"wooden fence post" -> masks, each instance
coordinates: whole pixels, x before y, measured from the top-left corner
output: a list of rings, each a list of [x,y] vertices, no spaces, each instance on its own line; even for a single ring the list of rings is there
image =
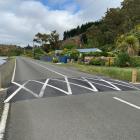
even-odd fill
[[[137,81],[137,76],[138,74],[137,69],[133,69],[132,72],[132,83],[136,83]]]

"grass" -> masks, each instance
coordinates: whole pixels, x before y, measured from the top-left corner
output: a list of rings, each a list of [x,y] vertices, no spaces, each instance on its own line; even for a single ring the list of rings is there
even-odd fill
[[[125,68],[113,67],[97,66],[85,65],[81,65],[76,63],[74,64],[62,64],[62,66],[69,67],[73,67],[79,70],[80,71],[92,74],[100,75],[110,77],[116,79],[118,79],[126,81],[131,81],[132,79],[132,69],[134,68]],[[140,83],[140,68],[136,68],[138,69],[138,76],[137,81],[139,81]]]

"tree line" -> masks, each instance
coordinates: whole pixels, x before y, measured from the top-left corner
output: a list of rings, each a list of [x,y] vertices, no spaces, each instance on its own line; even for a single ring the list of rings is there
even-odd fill
[[[132,40],[132,36],[133,36],[133,40],[136,36],[138,40],[139,38],[139,30],[135,31],[137,32],[137,36],[135,35],[134,31],[140,23],[140,0],[124,0],[121,4],[121,8],[112,8],[108,9],[105,15],[102,19],[98,21],[85,24],[86,25],[79,26],[76,28],[69,31],[65,31],[64,34],[64,40],[75,36],[83,34],[83,33],[86,34],[87,40],[85,44],[85,47],[97,47],[103,50],[107,51],[111,51],[115,49],[118,41],[117,41],[122,35],[127,36],[129,34],[133,35],[130,37]],[[123,39],[127,40],[125,36]]]

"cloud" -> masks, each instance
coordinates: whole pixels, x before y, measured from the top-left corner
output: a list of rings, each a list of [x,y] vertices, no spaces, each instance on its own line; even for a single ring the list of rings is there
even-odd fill
[[[92,21],[101,18],[108,7],[116,7],[120,5],[120,0],[104,0],[104,2],[101,0],[90,0],[86,1],[80,0],[72,0],[72,2],[69,1],[71,0],[54,0],[51,4],[57,4],[58,2],[66,5],[60,10],[57,6],[54,10],[49,4],[45,3],[45,4],[38,0],[3,0],[5,1],[0,1],[0,18],[1,16],[0,25],[0,43],[26,44],[31,43],[34,35],[38,32],[44,32],[48,33],[51,31],[56,29],[60,34],[62,39],[62,36],[64,31],[75,27],[78,25],[80,25],[84,22]],[[77,10],[77,7],[81,8]]]

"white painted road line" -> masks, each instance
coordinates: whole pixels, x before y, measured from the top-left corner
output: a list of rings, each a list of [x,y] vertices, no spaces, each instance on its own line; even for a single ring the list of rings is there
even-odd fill
[[[75,83],[69,82],[69,84],[73,85],[84,88],[93,92],[96,92],[91,88],[89,88],[85,86],[80,85]],[[62,80],[56,79],[52,79],[50,80],[59,81],[65,83],[67,82]]]
[[[0,140],[3,140],[6,127],[7,120],[9,111],[10,104],[5,102],[4,100],[5,105],[4,103],[4,107],[1,119],[0,124]],[[11,84],[13,82],[15,78],[16,64],[16,58],[15,60],[15,64],[13,73],[11,81]],[[7,101],[8,101],[8,100],[7,99]]]
[[[11,81],[12,83],[14,81],[16,68],[16,58],[15,60],[15,64],[13,73]]]
[[[8,103],[19,91],[24,87],[22,87],[24,84],[25,86],[27,82],[25,83],[16,90],[16,91],[7,98],[4,102],[4,103]]]
[[[9,103],[5,103],[4,108],[1,119],[0,126],[0,140],[3,140],[6,127],[6,124],[8,116],[10,104]]]
[[[23,89],[30,93],[34,96],[38,98],[39,97],[38,94],[25,87],[25,85],[30,81],[26,81],[25,84],[21,85],[15,82],[12,83],[18,86],[23,88],[21,89]]]
[[[72,94],[72,92],[68,79],[69,78],[65,75],[53,70],[53,69],[48,68],[42,65],[37,63],[30,60],[30,62],[39,66],[49,71],[57,74],[65,78],[65,82],[66,80],[68,90],[67,94],[70,95]]]
[[[67,84],[67,87],[69,95],[72,95],[72,91],[70,85],[70,84],[67,77],[65,77],[65,80]]]
[[[30,62],[43,68],[49,71],[57,74],[65,78],[67,76],[65,75],[64,75],[58,72],[48,68],[42,65],[32,61],[31,59]]]
[[[43,97],[46,87],[49,81],[49,79],[47,79],[44,84],[40,91],[39,96],[39,97]]]
[[[69,93],[68,92],[61,89],[57,87],[53,86],[49,84],[47,84],[47,86],[57,90],[66,94],[69,95]],[[44,83],[39,81],[33,80],[29,80],[31,81],[42,84],[43,86],[44,84]],[[64,82],[66,82],[65,80]],[[52,80],[52,79],[51,78],[51,80]]]
[[[117,97],[113,97],[113,99],[117,100],[128,105],[132,107],[140,110],[140,107],[131,103]]]
[[[102,81],[110,85],[116,90],[120,91],[122,90],[110,82],[106,80],[102,79],[99,80]]]
[[[82,77],[84,80],[85,81],[92,87],[95,92],[98,92],[98,89],[89,81],[84,77]]]

